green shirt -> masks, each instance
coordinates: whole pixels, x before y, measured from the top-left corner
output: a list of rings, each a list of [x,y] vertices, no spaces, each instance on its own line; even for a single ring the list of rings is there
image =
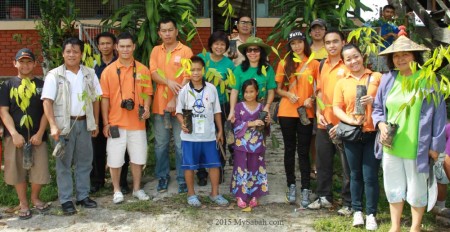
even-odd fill
[[[230,70],[233,71],[235,67],[233,62],[227,57],[223,56],[223,57],[220,61],[216,62],[212,60],[211,61],[210,52],[207,52],[204,56],[203,52],[197,55],[204,60],[205,64],[205,74],[204,79],[208,71],[209,68],[213,68],[217,70],[221,75],[222,76],[222,80],[227,80],[228,73],[228,69],[232,69]],[[220,104],[223,104],[229,102],[225,92],[221,93],[220,85],[219,85],[217,86],[216,86],[219,98]],[[228,87],[227,85],[226,88]]]
[[[267,99],[267,94],[268,90],[277,88],[277,85],[275,81],[275,73],[272,67],[270,66],[267,67],[266,72],[267,72],[265,77],[263,74],[259,75],[257,73],[257,67],[249,67],[247,71],[243,72],[240,64],[235,68],[234,73],[236,80],[236,85],[231,87],[234,89],[239,91],[239,100],[243,100],[243,94],[241,90],[243,83],[247,80],[252,78],[256,80],[258,84],[259,89],[258,100],[263,99],[261,98]]]
[[[417,156],[418,142],[419,122],[420,118],[422,103],[422,99],[416,99],[414,103],[411,107],[408,116],[404,109],[398,118],[397,123],[399,126],[393,140],[391,149],[383,145],[383,151],[387,153],[401,158],[410,159],[416,159]],[[413,95],[413,92],[406,92],[402,91],[402,80],[405,78],[409,78],[413,81],[417,79],[420,72],[415,72],[412,76],[406,77],[399,74],[396,77],[392,88],[388,95],[386,100],[387,116],[387,121],[392,123],[397,116],[401,105],[409,101]]]

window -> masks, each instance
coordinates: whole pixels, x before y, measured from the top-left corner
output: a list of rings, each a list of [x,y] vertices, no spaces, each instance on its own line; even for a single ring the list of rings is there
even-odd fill
[[[16,20],[35,19],[40,17],[40,14],[38,5],[36,1],[28,0],[2,0],[4,1],[0,1],[0,19],[3,20]]]

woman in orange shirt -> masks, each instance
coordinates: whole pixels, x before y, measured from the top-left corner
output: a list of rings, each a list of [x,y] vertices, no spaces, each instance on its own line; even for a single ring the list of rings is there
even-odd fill
[[[283,137],[285,147],[284,160],[285,170],[287,181],[286,200],[293,205],[296,201],[295,153],[297,150],[301,175],[301,192],[302,196],[301,205],[306,208],[310,203],[309,199],[310,191],[310,162],[309,153],[312,135],[314,115],[314,101],[313,88],[318,72],[319,61],[313,60],[307,62],[311,54],[311,50],[303,33],[297,30],[293,30],[289,35],[287,49],[289,53],[288,58],[285,63],[281,61],[278,66],[276,75],[277,89],[276,93],[282,97],[279,107],[278,113],[278,117]]]
[[[363,62],[363,56],[359,48],[352,44],[348,44],[343,47],[341,54],[343,62],[351,72],[336,83],[333,100],[333,113],[343,122],[352,125],[361,125],[363,133],[362,139],[355,141],[343,141],[346,154],[350,170],[350,188],[352,199],[352,210],[354,211],[353,222],[353,227],[364,226],[364,220],[362,211],[363,191],[365,192],[366,200],[366,230],[377,230],[377,225],[375,217],[377,212],[377,206],[379,194],[378,172],[381,161],[375,158],[374,147],[376,132],[372,120],[372,104],[380,82],[381,74],[365,68]],[[357,85],[362,85],[367,87],[367,94],[360,98],[361,105],[365,110],[365,115],[356,115],[355,110],[357,91],[356,92]]]

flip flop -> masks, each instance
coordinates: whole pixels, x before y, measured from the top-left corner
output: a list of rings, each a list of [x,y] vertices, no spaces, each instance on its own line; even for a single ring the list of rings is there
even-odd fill
[[[32,217],[32,213],[30,209],[26,209],[28,210],[21,210],[18,212],[19,216],[19,219],[22,220],[26,220],[31,218]]]
[[[50,210],[50,204],[46,203],[43,203],[39,205],[35,205],[34,208],[35,209],[41,213],[44,213]]]

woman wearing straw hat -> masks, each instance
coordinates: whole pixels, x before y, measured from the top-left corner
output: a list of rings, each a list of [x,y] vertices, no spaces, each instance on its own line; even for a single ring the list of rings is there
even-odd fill
[[[379,159],[383,158],[382,162],[385,193],[390,204],[391,226],[390,231],[400,231],[400,222],[405,199],[411,205],[412,223],[410,231],[420,231],[422,218],[428,201],[427,182],[429,175],[429,155],[444,152],[445,148],[445,137],[446,109],[444,100],[435,103],[432,99],[429,103],[425,97],[415,100],[411,106],[408,115],[400,110],[401,105],[408,102],[413,96],[413,92],[403,91],[402,86],[402,81],[407,80],[415,81],[422,71],[413,72],[410,65],[412,62],[423,63],[421,52],[429,49],[415,43],[404,36],[400,36],[395,42],[379,55],[387,56],[387,64],[391,70],[396,69],[383,75],[373,106],[374,110],[372,115],[374,126],[379,129],[379,137],[375,144],[375,156]],[[389,141],[388,126],[393,123],[398,124],[397,130],[390,146],[381,145]],[[432,93],[434,89],[428,89]]]
[[[243,100],[243,93],[239,93],[243,82],[249,79],[254,79],[258,82],[259,92],[257,99],[260,102],[266,103],[265,104],[263,111],[269,112],[269,108],[274,98],[274,94],[277,87],[275,80],[275,73],[273,69],[269,64],[267,58],[271,51],[271,47],[263,42],[263,40],[257,37],[251,37],[247,38],[246,43],[239,45],[238,50],[245,56],[245,60],[240,65],[235,68],[234,72],[236,83],[232,88],[230,96],[230,113],[228,119],[234,122],[235,118],[234,109],[238,100]],[[268,117],[270,117],[268,113]]]

